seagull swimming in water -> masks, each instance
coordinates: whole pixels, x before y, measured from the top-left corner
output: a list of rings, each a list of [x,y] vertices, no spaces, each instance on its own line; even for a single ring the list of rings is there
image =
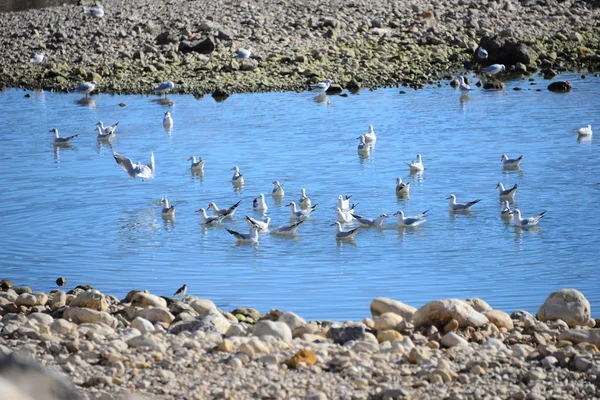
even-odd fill
[[[505,70],[505,65],[501,64],[493,64],[489,66],[482,69],[482,71],[490,75],[495,75]]]
[[[86,98],[93,90],[94,92],[97,83],[94,81],[90,81],[92,82],[86,82],[79,85],[74,89],[77,92],[85,94]]]
[[[30,59],[30,63],[39,64],[40,64],[43,62],[44,58],[44,53],[39,53],[41,54],[36,54]]]
[[[255,210],[264,212],[268,210],[268,207],[266,203],[264,194],[260,193],[258,197],[253,200],[253,209]]]
[[[166,111],[163,118],[163,124],[164,128],[170,131],[172,129],[173,125],[173,120],[170,114],[170,112]]]
[[[92,16],[96,18],[103,18],[104,15],[104,11],[102,5],[97,5],[93,7],[84,7],[84,14]]]
[[[521,162],[523,157],[522,155],[516,159],[511,159],[505,154],[501,155],[501,160],[503,164],[503,168],[508,169],[515,169],[519,167],[520,162]]]
[[[139,162],[135,165],[132,160],[116,152],[113,152],[113,156],[118,165],[126,171],[130,177],[134,178],[138,177],[144,180],[144,179],[148,180],[154,178],[155,172],[155,160],[153,152],[151,154],[151,160],[149,164],[143,164]]]
[[[375,219],[371,219],[360,216],[353,213],[351,215],[358,221],[361,226],[366,227],[376,227],[381,228],[383,223],[384,219],[388,218],[388,214],[382,214],[377,218]]]
[[[310,209],[312,205],[312,203],[311,199],[307,196],[306,197],[306,192],[304,188],[302,188],[301,191],[301,196],[299,200],[299,204],[301,209],[304,210]]]
[[[396,180],[396,195],[400,197],[407,196],[409,195],[410,189],[410,182],[406,183],[403,183],[402,178],[398,177]]]
[[[544,211],[538,215],[533,217],[525,218],[524,219],[521,217],[521,213],[519,209],[515,209],[512,214],[516,214],[515,223],[516,226],[524,228],[531,227],[537,225],[542,218],[543,218],[546,211]]]
[[[332,81],[331,79],[326,79],[325,81],[318,83],[312,86],[312,90],[315,91],[322,92],[326,92],[329,88]]]
[[[97,122],[97,126],[101,129],[104,134],[114,134],[118,125],[119,125],[119,122],[116,123],[112,125],[108,126],[105,127],[102,121]]]
[[[196,161],[196,156],[192,156],[188,158],[188,161],[191,161],[191,166],[190,168],[192,172],[203,172],[204,166],[204,160],[200,157],[198,161]]]
[[[60,138],[59,133],[57,128],[53,128],[48,132],[52,132],[54,135],[54,144],[57,145],[67,145],[71,143],[69,142],[78,136],[80,136],[78,134],[66,137],[61,137]]]
[[[336,220],[342,223],[350,223],[352,222],[354,218],[352,215],[354,212],[355,205],[353,203],[351,207],[349,210],[343,210],[338,207],[336,207]]]
[[[397,216],[397,223],[399,227],[416,227],[427,221],[424,218],[428,210],[425,211],[417,215],[413,216],[409,216],[405,217],[403,211],[400,210],[393,214]]]
[[[224,217],[229,217],[233,216],[236,210],[239,206],[242,201],[243,200],[240,200],[229,208],[225,208],[221,209],[213,202],[209,203],[208,208],[213,210],[213,214],[216,215],[220,215]]]
[[[481,47],[480,46],[477,50],[476,54],[479,59],[487,59],[489,55],[488,52],[488,51]]]
[[[239,233],[239,232],[231,230],[226,228],[227,231],[236,238],[238,242],[258,244],[258,229],[256,226],[252,226],[250,229],[248,234]]]
[[[337,202],[336,207],[339,208],[344,211],[348,211],[350,208],[350,200],[348,200],[352,197],[351,195],[347,195],[345,196],[339,195],[337,199]]]
[[[181,297],[185,296],[185,295],[187,291],[187,284],[185,284],[177,290],[174,294],[173,296],[176,297]]]
[[[97,136],[97,140],[104,141],[109,141],[113,139],[116,135],[112,132],[108,133],[104,133],[100,126],[96,126]]]
[[[277,197],[284,197],[285,193],[282,186],[278,180],[274,181],[273,182],[274,187],[272,191],[272,196]]]
[[[506,199],[503,203],[503,207],[501,211],[501,217],[505,219],[511,219],[513,216],[513,210],[511,210],[509,202]]]
[[[410,163],[406,163],[409,167],[411,171],[422,171],[424,170],[424,166],[423,166],[421,154],[417,154],[417,158],[416,161],[414,160]]]
[[[518,186],[515,182],[514,186],[508,189],[505,189],[503,184],[502,183],[498,183],[496,187],[498,190],[499,188],[499,194],[500,198],[513,200],[517,190]]]
[[[369,129],[368,132],[363,135],[366,143],[372,145],[374,145],[377,139],[376,134],[375,134],[373,125],[369,125]]]
[[[286,205],[286,207],[290,207],[290,219],[294,220],[295,219],[301,219],[308,218],[315,210],[318,205],[319,204],[316,204],[306,209],[302,209],[298,210],[296,206],[296,203],[293,201]]]
[[[295,235],[298,228],[301,224],[305,222],[305,221],[306,220],[302,219],[293,224],[279,227],[271,230],[269,234],[273,234],[283,236],[293,236]]]
[[[174,217],[175,215],[175,207],[174,205],[170,205],[169,200],[165,197],[161,198],[161,203],[163,207],[161,213],[162,218],[165,219],[170,219]]]
[[[242,174],[240,173],[239,168],[237,165],[230,169],[234,171],[231,181],[232,180],[233,185],[240,185],[244,184],[244,179]]]
[[[359,142],[357,149],[359,153],[369,153],[371,149],[371,146],[366,143],[365,135],[360,135],[360,136],[356,138],[360,141]]]
[[[221,215],[221,214],[217,215],[207,216],[206,212],[204,208],[199,209],[194,212],[196,212],[200,213],[201,221],[200,221],[202,225],[214,225],[220,223],[225,217],[225,215]]]
[[[465,78],[463,76],[459,76],[459,87],[460,91],[464,93],[469,93],[467,92],[471,91],[471,87],[465,82]]]
[[[160,95],[165,94],[173,89],[174,89],[175,85],[172,81],[165,81],[153,89],[152,88],[151,93],[156,93]]]
[[[250,228],[254,226],[258,227],[259,232],[267,232],[268,230],[271,219],[272,218],[268,217],[263,221],[253,218],[247,215],[246,216],[246,220]]]
[[[592,136],[593,134],[592,128],[590,124],[588,124],[587,127],[583,127],[578,129],[578,135],[583,136]]]
[[[246,59],[250,58],[252,50],[252,48],[251,46],[247,46],[246,48],[236,51],[236,53],[235,58],[240,59]]]
[[[360,227],[355,228],[348,231],[343,231],[342,228],[341,224],[338,220],[334,223],[330,225],[332,226],[337,225],[336,235],[336,239],[343,240],[349,240],[353,239],[355,234],[357,233],[360,228]]]
[[[481,199],[479,199],[466,203],[457,203],[456,201],[456,197],[453,193],[446,199],[449,200],[448,210],[452,212],[466,212],[470,211],[471,207],[477,203],[481,201]]]

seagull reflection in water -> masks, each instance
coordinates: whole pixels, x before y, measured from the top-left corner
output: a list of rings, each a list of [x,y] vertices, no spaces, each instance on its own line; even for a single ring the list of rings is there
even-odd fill
[[[76,104],[80,106],[87,107],[91,109],[95,109],[96,108],[96,104],[95,99],[94,99],[90,97],[84,97],[75,101],[75,105]]]
[[[153,99],[150,101],[166,107],[170,107],[174,106],[174,102],[168,98],[166,97],[163,98]]]
[[[329,97],[323,92],[321,93],[320,93],[312,99],[316,102],[316,103],[330,105],[331,103],[331,101]]]

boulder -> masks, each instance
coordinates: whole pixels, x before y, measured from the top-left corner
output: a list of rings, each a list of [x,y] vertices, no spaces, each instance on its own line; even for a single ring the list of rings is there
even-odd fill
[[[144,318],[140,317],[136,317],[131,323],[131,327],[137,329],[142,333],[149,332],[153,332],[155,329],[154,325],[148,320]]]
[[[174,325],[170,328],[169,332],[173,334],[178,334],[185,331],[193,332],[198,331],[202,331],[206,333],[211,333],[215,332],[220,334],[225,335],[231,325],[231,323],[220,313],[215,309],[213,310],[208,310],[199,315],[197,318],[191,321],[183,321]]]
[[[187,304],[191,306],[193,310],[200,314],[210,310],[215,310],[216,312],[217,308],[216,305],[210,300],[205,299],[201,299],[194,297],[189,296],[187,300]]]
[[[384,330],[377,333],[377,341],[380,343],[388,341],[401,340],[404,338],[403,335],[398,332],[394,330]]]
[[[594,321],[590,318],[591,314],[591,308],[589,303],[583,294],[575,289],[562,289],[556,292],[551,293],[539,310],[536,317],[542,322],[561,319],[571,327],[578,326],[594,327]]]
[[[506,39],[499,36],[489,37],[491,36],[485,36],[481,38],[479,45],[488,51],[488,57],[486,62],[490,64],[495,64],[514,65],[518,63],[522,63],[526,65],[534,65],[536,62],[539,56],[536,51],[523,42],[517,42]]]
[[[35,305],[37,301],[37,299],[34,295],[27,293],[21,293],[23,294],[19,294],[14,303],[18,306],[22,306],[31,307]]]
[[[571,329],[561,332],[559,336],[559,340],[566,340],[571,342],[575,344],[582,343],[589,343],[594,345],[600,348],[600,328],[594,328],[592,329]]]
[[[287,342],[290,342],[292,339],[292,333],[290,327],[286,323],[279,321],[275,321],[263,320],[258,322],[254,327],[253,334],[255,336],[272,336]]]
[[[210,54],[215,51],[216,46],[213,38],[209,36],[204,39],[200,40],[192,41],[181,41],[178,47],[178,51],[185,54],[186,53],[194,52],[202,54]]]
[[[486,82],[483,86],[483,89],[488,90],[505,90],[506,86],[503,82],[497,81],[493,80],[495,81],[490,81]]]
[[[371,313],[373,317],[381,315],[385,313],[390,312],[402,316],[406,320],[411,321],[414,313],[416,312],[417,308],[408,305],[396,300],[380,297],[375,299],[371,302],[370,309]]]
[[[399,315],[392,312],[389,312],[382,314],[373,318],[373,329],[377,331],[382,331],[386,330],[395,329],[403,320],[402,316]]]
[[[503,327],[511,331],[514,327],[513,321],[508,314],[500,310],[491,310],[489,311],[484,311],[483,313],[488,319],[492,323],[499,328]]]
[[[172,323],[175,318],[166,308],[154,307],[150,307],[146,308],[138,309],[136,313],[136,318],[140,317],[152,323],[162,323],[168,325]]]
[[[467,304],[471,305],[476,311],[483,313],[483,312],[492,311],[492,307],[486,302],[483,300],[479,298],[469,298],[464,300]]]
[[[316,354],[312,350],[308,349],[301,349],[293,356],[285,362],[288,367],[294,369],[298,367],[299,363],[303,363],[308,366],[314,365],[318,362]]]
[[[474,310],[470,305],[459,299],[441,299],[427,303],[416,311],[413,317],[413,322],[415,327],[435,325],[439,327],[443,327],[454,318],[458,322],[460,327],[465,327],[470,326],[475,327],[479,327],[489,322],[487,318],[482,314]]]
[[[74,324],[70,322],[65,319],[55,319],[50,325],[50,331],[56,334],[65,334],[72,331],[73,330],[77,329],[77,325]]]
[[[286,323],[286,324],[292,331],[297,328],[306,325],[306,321],[302,318],[292,312],[285,312],[279,317],[279,321]]]
[[[331,327],[327,332],[327,338],[338,344],[343,344],[351,340],[363,340],[366,333],[365,326],[361,324],[356,324],[354,325],[347,325],[340,327]]]
[[[572,84],[568,81],[556,81],[548,85],[547,89],[550,91],[558,93],[563,93],[570,92],[572,89]]]
[[[89,322],[99,322],[104,323],[112,328],[117,328],[117,319],[112,316],[106,312],[94,310],[89,308],[73,307],[69,306],[64,310],[63,317],[64,319],[71,320],[75,323],[79,324]]]
[[[79,307],[93,309],[99,311],[108,311],[108,304],[105,299],[103,294],[97,290],[93,290],[79,293],[69,304],[69,306],[74,307]]]
[[[30,313],[27,317],[29,318],[28,319],[36,321],[38,323],[46,325],[50,325],[53,321],[53,320],[52,316],[47,314],[36,312],[32,313]]]
[[[165,299],[161,297],[145,292],[137,292],[132,296],[131,301],[131,305],[135,307],[158,307],[166,309],[167,307],[167,303]]]
[[[248,318],[252,319],[254,321],[258,321],[260,317],[260,313],[255,309],[251,308],[247,308],[241,307],[242,308],[237,308],[231,311],[231,312],[234,316],[238,317],[238,315],[241,315],[247,319]]]
[[[468,341],[460,336],[454,332],[449,332],[443,336],[440,343],[446,347],[464,346],[468,346]]]
[[[60,308],[65,306],[67,297],[65,292],[60,290],[50,294],[49,305],[51,310],[54,311],[58,310]]]

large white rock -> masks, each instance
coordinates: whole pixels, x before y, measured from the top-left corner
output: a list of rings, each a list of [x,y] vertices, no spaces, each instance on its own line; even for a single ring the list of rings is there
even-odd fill
[[[137,317],[141,317],[152,323],[163,323],[168,325],[172,323],[175,318],[166,308],[156,307],[145,308],[137,309],[136,314]]]
[[[87,308],[75,307],[68,306],[65,310],[63,314],[63,319],[71,320],[75,323],[98,322],[104,323],[112,328],[117,328],[117,319],[112,316],[106,312],[99,311]]]
[[[487,318],[482,314],[474,310],[470,305],[463,301],[458,299],[442,299],[429,302],[424,305],[415,312],[413,316],[413,322],[416,327],[434,325],[443,327],[453,319],[458,320],[460,328],[470,326],[475,327],[479,327],[489,322]]]
[[[154,325],[149,321],[148,320],[141,317],[136,317],[131,323],[131,327],[137,329],[141,332],[143,333],[148,332],[153,332],[155,329]]]
[[[417,308],[410,306],[399,301],[387,298],[380,297],[373,300],[370,306],[371,313],[373,317],[381,315],[385,313],[390,312],[402,316],[406,320],[411,322],[413,315],[417,310]]]
[[[154,307],[167,308],[167,304],[166,300],[158,296],[145,292],[136,292],[132,297],[131,301],[131,305],[135,307],[144,307],[142,308],[150,307]]]
[[[600,328],[595,328],[591,329],[571,329],[561,332],[559,338],[561,340],[566,340],[576,344],[584,342],[593,344],[598,347],[600,347]]]
[[[190,306],[198,313],[201,314],[207,311],[214,310],[216,311],[217,309],[216,305],[210,300],[206,299],[201,299],[192,296],[188,296],[184,301]]]
[[[36,312],[35,313],[31,313],[27,316],[29,320],[32,320],[37,322],[38,323],[46,325],[50,325],[53,321],[52,315]]]
[[[590,304],[582,293],[575,289],[562,289],[557,292],[551,293],[539,310],[537,316],[540,321],[547,321],[561,319],[571,327],[580,325],[590,327],[594,327],[594,320],[590,319],[591,313],[591,309]]]
[[[468,346],[468,341],[460,336],[454,332],[449,332],[443,336],[441,340],[441,344],[447,347],[464,346]]]
[[[374,325],[373,327],[376,331],[380,331],[391,330],[395,329],[403,320],[402,316],[399,315],[392,312],[387,312],[377,316],[373,317],[373,321]]]
[[[513,321],[508,314],[500,310],[491,310],[489,311],[484,311],[483,313],[488,319],[492,323],[499,328],[503,327],[511,331],[514,327]]]
[[[288,326],[292,331],[297,328],[306,325],[306,321],[302,318],[292,312],[286,312],[282,314],[281,314],[278,320],[287,324]]]
[[[258,336],[273,336],[289,343],[292,339],[292,333],[288,325],[283,322],[279,321],[272,321],[265,320],[257,322],[255,326],[253,331],[253,335]]]
[[[63,291],[57,291],[55,292],[50,294],[49,303],[50,307],[52,311],[55,311],[61,307],[65,306],[67,297],[65,292]]]
[[[15,303],[17,306],[21,306],[21,305],[30,307],[35,305],[37,301],[37,299],[34,295],[27,293],[22,293],[16,298]]]
[[[99,311],[108,311],[108,304],[105,299],[104,295],[100,292],[96,290],[92,290],[90,291],[86,291],[79,294],[68,304],[72,307],[80,307],[92,309]]]
[[[477,311],[482,313],[490,311],[492,311],[492,307],[486,302],[483,300],[479,298],[469,298],[464,300],[464,301],[470,305]]]

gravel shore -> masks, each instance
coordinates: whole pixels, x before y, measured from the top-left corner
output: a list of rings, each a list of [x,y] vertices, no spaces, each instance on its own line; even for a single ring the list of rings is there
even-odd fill
[[[204,0],[151,2],[146,0],[110,0],[102,2],[105,14],[102,19],[83,14],[83,6],[71,5],[0,14],[0,44],[4,55],[0,60],[0,86],[69,91],[81,82],[95,80],[99,92],[122,93],[147,93],[160,82],[171,79],[176,85],[175,92],[201,95],[219,90],[226,93],[267,91],[306,90],[313,83],[329,78],[342,89],[403,85],[417,88],[462,70],[466,63],[474,68],[491,63],[506,63],[507,72],[529,73],[542,69],[587,68],[594,71],[600,64],[600,9],[595,2],[575,0],[558,1],[554,0],[452,0],[444,2],[351,0],[275,2],[270,1],[218,2]],[[489,59],[472,64],[474,51],[482,44],[489,52]],[[234,59],[235,51],[252,44],[252,56],[247,59]],[[46,58],[41,65],[28,62],[33,55],[43,52]]]
[[[2,280],[0,295],[0,393],[20,393],[19,399],[73,399],[84,398],[108,400],[121,398],[174,399],[445,399],[590,399],[600,397],[600,329],[593,328],[598,321],[590,318],[590,306],[583,294],[573,289],[564,289],[550,294],[535,316],[523,311],[508,313],[493,309],[482,299],[445,299],[432,301],[417,309],[393,299],[375,298],[370,305],[371,315],[361,321],[307,321],[292,312],[273,310],[261,315],[256,309],[240,308],[228,311],[219,310],[212,301],[189,295],[177,300],[133,290],[122,301],[86,286],[79,286],[67,292],[55,290],[49,293],[33,292],[27,287],[13,287],[11,282]]]

